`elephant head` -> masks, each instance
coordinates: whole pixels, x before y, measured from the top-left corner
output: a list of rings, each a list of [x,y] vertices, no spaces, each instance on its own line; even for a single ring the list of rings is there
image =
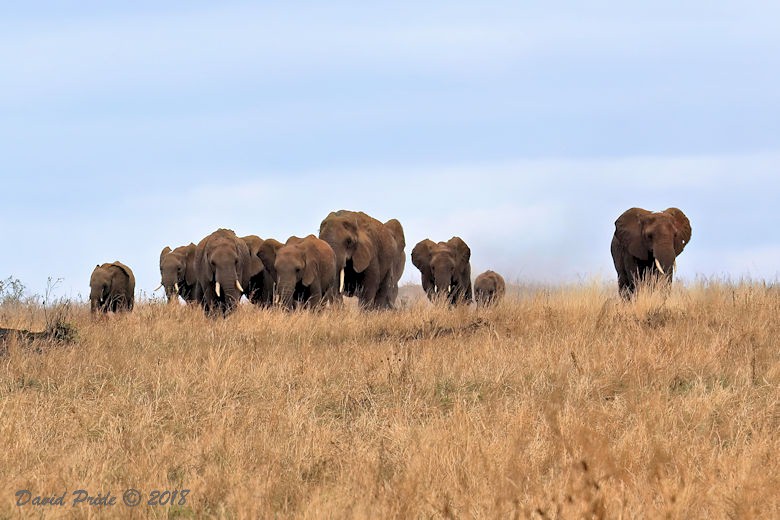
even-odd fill
[[[374,258],[377,247],[363,220],[363,214],[344,210],[340,210],[329,214],[321,224],[319,238],[327,242],[335,252],[337,269],[340,273],[339,291],[345,291],[348,296],[353,296],[358,287],[357,283],[346,283],[345,278],[345,270],[360,276],[371,264]]]
[[[660,212],[652,212],[639,208],[632,208],[619,217],[615,223],[616,228],[615,238],[621,248],[640,263],[650,263],[662,275],[671,281],[675,267],[677,257],[683,250],[691,238],[692,230],[689,220],[682,211],[676,208],[670,208]]]
[[[421,272],[421,277],[423,288],[431,300],[441,297],[446,297],[452,304],[462,300],[471,301],[472,297],[470,261],[470,249],[460,237],[452,237],[449,241],[436,243],[428,239],[419,242],[412,251],[412,262]]]
[[[179,294],[186,300],[192,299],[192,289],[196,282],[195,267],[195,244],[191,243],[189,245],[178,247],[172,251],[170,247],[165,247],[162,251],[160,257],[161,287],[163,287],[169,302],[177,301]]]
[[[250,260],[248,245],[234,234],[233,230],[219,229],[201,241],[196,248],[196,256],[195,260],[197,272],[198,282],[201,288],[204,306],[207,312],[217,307],[225,314],[231,311],[239,301],[244,291],[244,285],[248,286],[252,271],[253,264]]]

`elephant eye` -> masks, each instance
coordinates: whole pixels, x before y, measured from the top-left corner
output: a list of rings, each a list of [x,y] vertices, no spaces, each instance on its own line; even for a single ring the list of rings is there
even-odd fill
[[[352,246],[354,242],[352,238],[350,237],[348,237],[345,242],[346,246],[348,247]]]

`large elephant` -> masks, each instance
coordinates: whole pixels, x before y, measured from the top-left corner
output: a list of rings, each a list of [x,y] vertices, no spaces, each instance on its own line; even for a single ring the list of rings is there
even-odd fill
[[[314,307],[322,303],[333,302],[338,290],[338,282],[335,254],[329,244],[313,235],[309,235],[304,238],[292,237],[283,245],[277,241],[267,240],[260,249],[259,255],[268,272],[274,272],[277,293],[281,305],[292,310],[296,305]]]
[[[615,222],[615,231],[611,245],[611,251],[618,278],[619,291],[622,296],[627,298],[634,294],[638,282],[648,276],[661,275],[671,284],[676,266],[676,257],[681,254],[691,238],[692,230],[689,220],[682,211],[676,208],[670,208],[660,212],[652,212],[639,208],[631,208],[622,214]]]
[[[247,244],[250,255],[250,278],[248,284],[244,287],[247,298],[254,304],[265,307],[273,305],[274,285],[274,280],[269,272],[264,266],[259,256],[259,253],[265,241],[256,235],[249,235],[240,238]]]
[[[251,260],[248,245],[231,230],[225,229],[219,229],[205,238],[196,246],[195,259],[196,270],[201,302],[206,313],[210,314],[218,310],[225,316],[235,308],[244,292],[244,287],[249,285],[252,274],[252,269],[257,265]]]
[[[335,252],[337,269],[340,273],[339,292],[349,296],[357,296],[362,308],[393,308],[398,291],[398,281],[403,273],[405,260],[405,240],[402,226],[398,220],[392,219],[385,223],[379,221],[362,212],[341,210],[331,213],[322,221],[319,232],[319,238],[327,242]]]
[[[135,280],[132,270],[120,262],[116,261],[96,266],[91,275],[90,282],[90,309],[92,313],[99,311],[104,312],[131,311],[134,305],[134,296]]]
[[[472,292],[470,258],[470,249],[460,237],[453,237],[446,242],[436,243],[429,239],[425,239],[417,244],[412,251],[412,262],[421,272],[422,286],[431,301],[445,296],[451,304],[471,302],[473,297]]]
[[[179,296],[189,303],[198,300],[196,292],[197,280],[195,270],[195,254],[196,246],[193,242],[188,245],[178,247],[172,250],[167,246],[161,252],[160,259],[161,285],[157,288],[163,287],[169,302],[177,301]]]
[[[505,280],[501,275],[491,270],[489,270],[480,274],[476,279],[474,283],[474,296],[476,304],[487,306],[496,303],[502,299],[505,293]]]

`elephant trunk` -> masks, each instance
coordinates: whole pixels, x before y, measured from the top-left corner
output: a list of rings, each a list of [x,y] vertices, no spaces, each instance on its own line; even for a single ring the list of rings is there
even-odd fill
[[[219,270],[218,268],[215,278],[215,290],[218,298],[226,302],[231,307],[239,301],[242,295],[242,291],[238,290],[239,284],[235,271],[225,270]]]
[[[292,308],[295,289],[297,282],[294,276],[279,277],[279,282],[277,286],[277,293],[279,297],[279,304],[286,308]]]
[[[669,243],[660,243],[655,245],[653,251],[654,261],[656,269],[664,276],[671,281],[674,272],[676,256],[673,244],[670,240]]]
[[[440,295],[449,296],[451,289],[452,285],[450,277],[437,277],[434,281],[434,286],[436,294]]]

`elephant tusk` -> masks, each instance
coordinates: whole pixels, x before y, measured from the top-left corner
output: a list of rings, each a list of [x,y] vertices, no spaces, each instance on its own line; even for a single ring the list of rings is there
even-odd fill
[[[237,279],[236,282],[236,287],[239,291],[243,293],[244,291],[239,281]]]
[[[448,287],[447,293],[450,294],[452,291],[452,287],[451,283]]]
[[[215,283],[215,288],[216,296],[219,297],[221,296],[221,292],[220,283],[218,282]]]
[[[658,269],[661,273],[663,275],[665,275],[666,274],[660,263],[658,259],[656,257],[655,262],[655,264]]]
[[[175,292],[179,293],[179,286],[177,282],[176,284],[175,282],[174,287]]]
[[[339,293],[343,293],[344,289],[345,275],[345,271],[343,267],[340,272],[339,292]]]
[[[152,292],[155,292],[162,288],[163,286],[163,284],[161,284]]]
[[[437,293],[438,293],[438,286],[434,286],[434,292]]]

